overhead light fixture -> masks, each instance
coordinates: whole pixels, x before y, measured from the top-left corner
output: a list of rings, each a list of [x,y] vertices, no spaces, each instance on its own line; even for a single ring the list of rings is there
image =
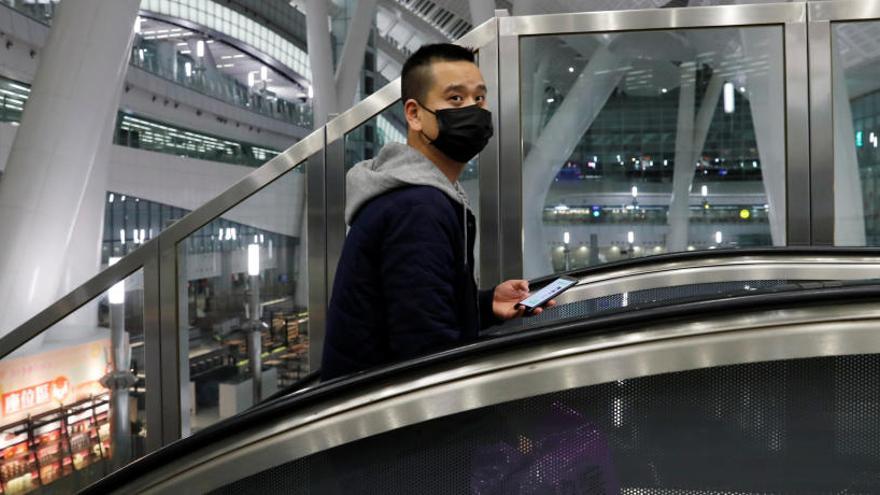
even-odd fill
[[[125,278],[111,287],[108,292],[108,297],[109,303],[114,305],[123,304],[125,300]],[[122,258],[118,257],[111,257],[108,261],[108,266],[113,266]]]
[[[252,88],[255,84],[255,73],[253,72],[249,72],[247,78],[248,83],[248,87]]]
[[[260,248],[259,244],[253,243],[248,245],[247,257],[248,263],[248,274],[251,276],[258,276],[260,273]]]
[[[723,88],[724,110],[725,114],[730,114],[734,113],[735,109],[734,87],[733,83],[728,82],[725,83]]]
[[[260,73],[261,81],[265,82],[268,78],[268,69],[265,65],[260,68]]]
[[[191,77],[192,73],[192,65],[189,61],[184,64],[184,69],[186,77]]]
[[[627,236],[627,241],[629,244],[633,244],[635,239],[633,231],[628,231]]]
[[[198,40],[196,46],[196,53],[197,57],[201,58],[204,57],[205,53],[205,42],[202,40]]]
[[[141,17],[137,17],[134,26],[134,32],[137,34],[141,34],[142,28],[142,19]]]

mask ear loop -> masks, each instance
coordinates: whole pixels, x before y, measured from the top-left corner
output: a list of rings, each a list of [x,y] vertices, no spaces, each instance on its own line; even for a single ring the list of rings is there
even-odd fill
[[[418,99],[413,98],[413,101],[416,101],[417,104],[425,110],[435,116],[435,120],[437,121],[438,127],[438,139],[439,137],[439,120],[437,116],[436,112],[433,111],[424,106]],[[428,135],[423,132],[425,131],[420,130],[419,133],[427,140],[427,144],[432,145],[436,139],[431,139]]]

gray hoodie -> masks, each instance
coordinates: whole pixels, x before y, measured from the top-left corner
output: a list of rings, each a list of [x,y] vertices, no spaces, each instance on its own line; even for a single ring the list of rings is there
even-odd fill
[[[375,158],[357,163],[346,175],[346,190],[347,196],[345,214],[346,224],[350,225],[353,218],[360,208],[370,200],[390,190],[409,185],[432,186],[442,191],[454,200],[470,210],[470,205],[466,194],[459,182],[452,183],[428,158],[414,148],[402,143],[387,143]]]
[[[464,205],[462,225],[464,229],[464,259],[468,260],[467,245],[468,247],[466,212],[471,210],[467,195],[459,182],[451,183],[447,177],[426,157],[422,153],[406,144],[398,143],[386,143],[375,158],[357,163],[346,175],[346,192],[347,196],[345,214],[346,224],[350,225],[358,210],[370,200],[388,191],[408,185],[431,186],[440,190],[460,204]]]

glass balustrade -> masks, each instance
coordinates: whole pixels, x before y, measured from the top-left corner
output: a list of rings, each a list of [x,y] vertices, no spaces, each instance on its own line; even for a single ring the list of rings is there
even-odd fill
[[[877,200],[880,193],[880,83],[880,45],[873,41],[880,32],[880,21],[834,23],[832,30],[832,95],[834,111],[834,200],[835,244],[843,246],[880,246],[880,204]]]
[[[632,257],[689,250],[785,244],[785,118],[781,27],[747,27],[599,34],[580,34],[526,37],[521,40],[523,172],[524,274],[527,278]],[[554,52],[553,61],[544,54]]]
[[[181,353],[189,356],[189,365],[182,380],[185,395],[189,398],[189,415],[183,419],[193,432],[240,412],[254,404],[254,384],[258,383],[259,399],[265,398],[305,376],[310,371],[309,358],[308,268],[305,214],[305,165],[301,165],[178,243],[180,329],[187,337]]]
[[[204,62],[178,51],[173,41],[147,40],[136,36],[132,49],[131,64],[165,79],[190,88],[198,92],[247,109],[272,118],[282,120],[306,128],[312,128],[312,116],[310,103],[288,101],[260,91],[256,85],[252,89],[228,75],[205,67]]]
[[[117,122],[114,143],[118,145],[192,158],[253,167],[258,167],[278,155],[279,151],[270,148],[232,140],[159,122],[145,117],[120,111]]]
[[[38,493],[73,493],[146,453],[147,428],[146,423],[146,390],[144,332],[143,273],[140,269],[103,294],[67,316],[0,361],[0,389],[2,393],[0,412],[0,483],[5,494],[25,493],[36,489]]]

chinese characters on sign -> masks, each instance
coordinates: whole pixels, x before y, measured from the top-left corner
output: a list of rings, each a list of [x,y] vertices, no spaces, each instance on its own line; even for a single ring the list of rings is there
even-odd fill
[[[61,401],[66,397],[70,390],[69,381],[66,377],[61,376],[52,381],[43,383],[7,393],[3,394],[2,399],[2,405],[3,415],[6,416],[38,406],[48,404],[54,397],[57,401]]]

